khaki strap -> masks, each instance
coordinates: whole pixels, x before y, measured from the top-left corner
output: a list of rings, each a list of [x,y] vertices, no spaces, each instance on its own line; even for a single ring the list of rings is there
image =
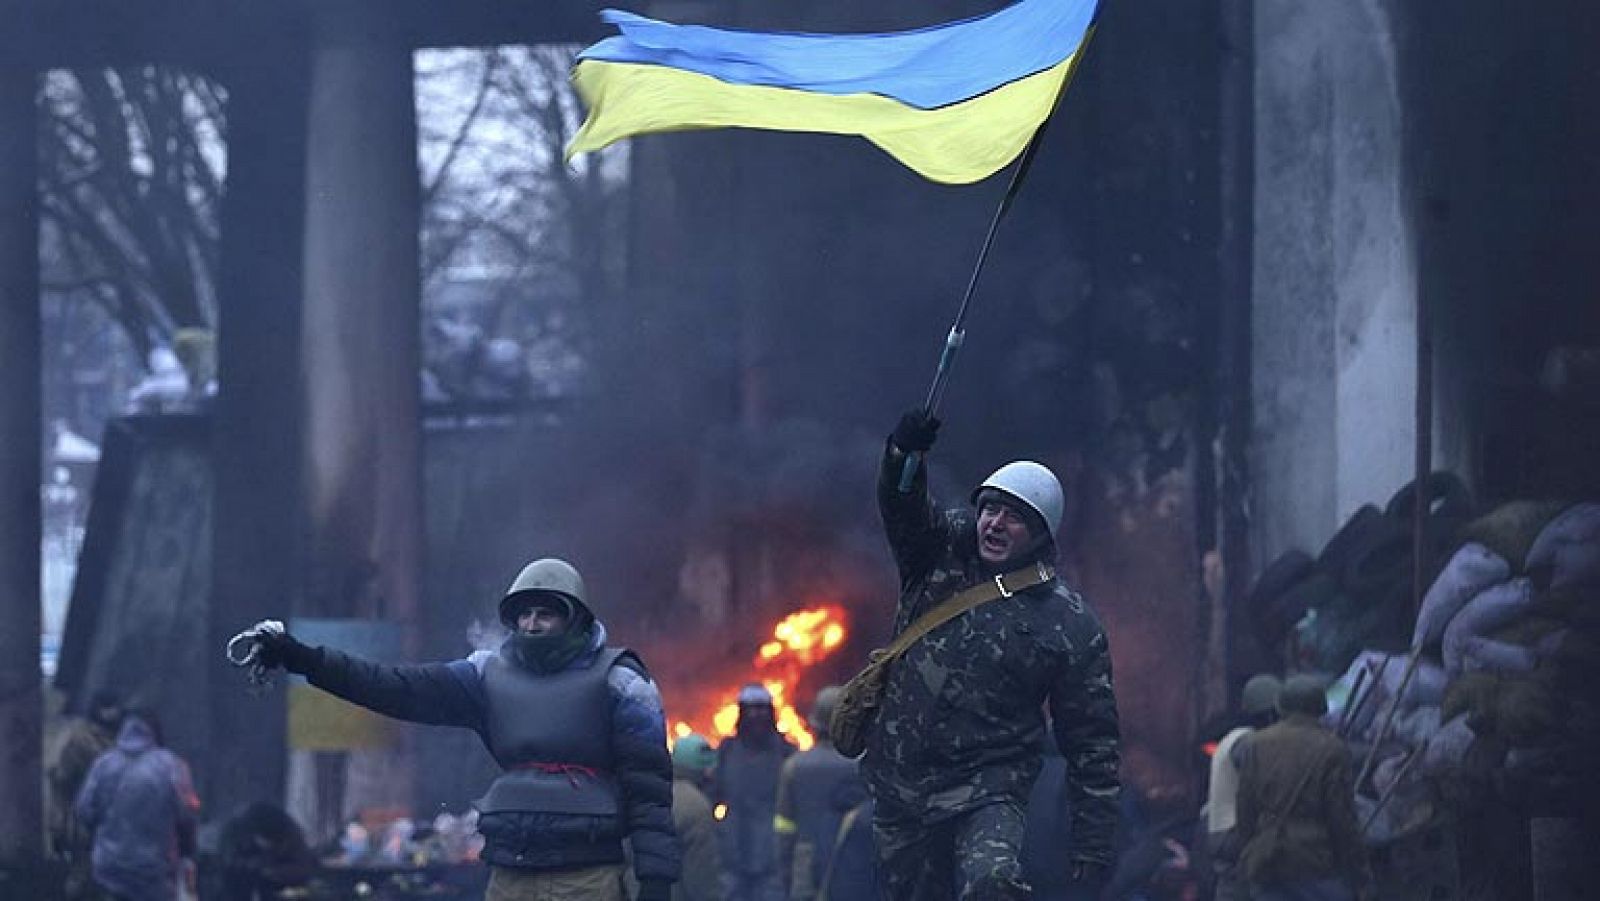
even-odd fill
[[[994,599],[1013,595],[1053,579],[1055,575],[1053,568],[1039,561],[1034,568],[1016,570],[979,583],[951,597],[913,622],[884,652],[880,662],[886,664],[900,655],[919,639],[938,626],[981,604]]]

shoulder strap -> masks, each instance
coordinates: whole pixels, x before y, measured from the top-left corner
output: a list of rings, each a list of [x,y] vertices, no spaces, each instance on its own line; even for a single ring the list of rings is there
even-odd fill
[[[1053,568],[1040,561],[1034,568],[1017,570],[977,584],[951,597],[913,622],[885,651],[881,661],[886,664],[903,653],[914,643],[933,629],[975,607],[996,598],[1007,597],[1053,579],[1055,575]]]
[[[1318,766],[1307,767],[1304,773],[1292,792],[1287,804],[1279,816],[1279,823],[1287,821],[1291,816],[1299,800],[1306,785],[1314,774],[1322,767]]]

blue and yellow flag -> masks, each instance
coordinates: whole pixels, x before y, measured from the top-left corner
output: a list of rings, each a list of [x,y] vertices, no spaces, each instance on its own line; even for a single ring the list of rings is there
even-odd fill
[[[760,33],[666,23],[615,10],[604,10],[602,18],[622,32],[582,51],[572,77],[589,115],[567,150],[569,157],[639,134],[727,127],[860,135],[931,181],[960,184],[983,180],[1015,159],[1048,116],[1070,77],[1092,30],[1098,0],[1021,0],[990,14],[918,30],[873,34]]]

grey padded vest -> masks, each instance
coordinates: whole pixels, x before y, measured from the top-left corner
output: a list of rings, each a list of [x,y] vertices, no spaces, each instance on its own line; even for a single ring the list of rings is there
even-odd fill
[[[533,673],[513,661],[506,646],[486,661],[482,679],[487,697],[487,742],[492,755],[505,771],[475,805],[481,813],[516,811],[615,817],[619,812],[619,797],[611,747],[612,705],[607,679],[611,667],[628,651],[618,648],[602,648],[590,666],[549,674]]]

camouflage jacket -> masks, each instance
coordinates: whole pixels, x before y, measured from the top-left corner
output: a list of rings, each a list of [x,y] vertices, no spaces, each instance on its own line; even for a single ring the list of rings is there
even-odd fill
[[[1046,704],[1069,771],[1074,859],[1110,864],[1118,809],[1119,729],[1107,640],[1096,615],[1079,595],[1054,580],[1008,597],[989,601],[936,628],[906,651],[891,669],[879,718],[870,736],[861,766],[883,818],[932,822],[1001,799],[1024,805],[1040,766]],[[923,613],[958,592],[994,575],[985,569],[977,551],[975,517],[970,509],[940,510],[928,495],[925,471],[919,470],[913,490],[901,495],[896,486],[904,457],[890,444],[880,471],[878,496],[885,527],[903,585],[893,626],[896,636]]]

